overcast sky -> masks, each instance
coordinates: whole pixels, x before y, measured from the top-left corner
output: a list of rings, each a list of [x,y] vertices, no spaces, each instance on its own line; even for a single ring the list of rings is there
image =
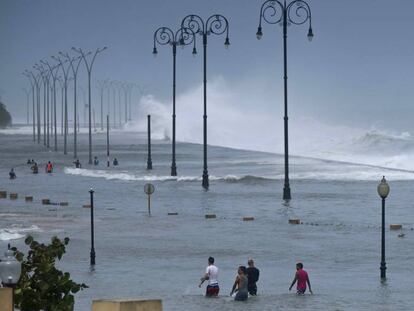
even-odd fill
[[[61,51],[69,51],[72,46],[82,47],[86,50],[107,46],[107,50],[100,55],[96,62],[93,73],[93,80],[108,79],[135,82],[146,86],[147,92],[164,101],[171,99],[172,59],[171,48],[164,46],[158,48],[159,54],[155,60],[152,55],[153,33],[160,25],[176,29],[186,14],[197,14],[205,18],[217,12],[229,18],[231,49],[224,50],[224,36],[210,36],[208,47],[208,80],[220,77],[230,89],[251,96],[243,105],[251,105],[265,111],[283,104],[283,67],[282,28],[277,25],[263,25],[263,38],[259,41],[255,38],[262,1],[247,0],[79,0],[0,0],[0,97],[16,119],[25,120],[25,96],[21,88],[29,86],[27,79],[20,73],[42,59],[47,59]],[[400,131],[414,131],[414,42],[413,38],[414,20],[414,2],[407,0],[308,0],[312,10],[312,24],[315,37],[310,44],[306,38],[307,26],[292,25],[288,30],[289,97],[290,117],[297,115],[313,117],[325,123],[352,126],[364,126],[377,125]],[[189,48],[177,52],[177,92],[181,94],[198,87],[202,82],[202,46],[198,45],[198,57],[193,58]],[[81,84],[86,82],[84,70],[81,74]]]

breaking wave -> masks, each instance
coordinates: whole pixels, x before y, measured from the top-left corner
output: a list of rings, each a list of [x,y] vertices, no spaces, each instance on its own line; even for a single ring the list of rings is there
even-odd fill
[[[325,166],[323,170],[320,169],[292,172],[290,176],[290,180],[331,180],[352,181],[356,180],[369,181],[377,181],[379,176],[386,171],[387,177],[393,180],[414,180],[414,172],[410,171],[398,170],[376,167],[356,165],[343,163],[339,166],[337,162],[330,165]],[[187,182],[201,182],[202,176],[182,176],[154,175],[139,175],[126,172],[117,172],[102,170],[96,170],[69,168],[68,167],[63,170],[66,174],[86,177],[99,178],[110,180],[135,181],[151,181],[166,182],[170,181]],[[284,176],[282,172],[278,174],[271,174],[263,176],[247,175],[232,175],[218,176],[210,175],[208,180],[230,183],[254,183],[283,180]]]
[[[25,227],[18,225],[12,225],[12,226],[2,229],[0,229],[0,240],[3,241],[14,240],[24,238],[28,232],[37,232],[41,231],[39,227],[35,225],[33,225],[29,227]]]

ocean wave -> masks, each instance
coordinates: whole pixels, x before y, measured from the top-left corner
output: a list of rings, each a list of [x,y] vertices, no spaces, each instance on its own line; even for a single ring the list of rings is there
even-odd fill
[[[19,225],[13,225],[9,227],[8,228],[0,229],[0,240],[3,241],[14,240],[24,238],[28,232],[38,232],[42,230],[38,227],[39,226],[33,225],[29,227],[23,227]]]
[[[401,170],[396,170],[379,167],[368,167],[360,165],[348,165],[339,163],[332,168],[322,171],[312,170],[290,173],[290,180],[313,180],[352,181],[356,180],[365,181],[375,181],[385,174],[389,180],[414,180],[414,172]],[[64,173],[71,175],[76,175],[85,177],[102,178],[109,180],[136,181],[161,182],[175,181],[182,182],[198,182],[202,180],[202,176],[179,176],[155,175],[136,175],[126,172],[121,172],[123,173],[101,170],[94,170],[70,168],[65,168]],[[208,180],[230,183],[254,183],[283,180],[285,175],[282,173],[265,176],[247,175],[228,175],[220,176],[210,175]]]

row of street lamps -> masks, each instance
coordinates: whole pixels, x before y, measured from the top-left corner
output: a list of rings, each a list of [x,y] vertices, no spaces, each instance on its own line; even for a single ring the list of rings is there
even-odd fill
[[[206,191],[209,187],[209,179],[207,161],[207,39],[210,34],[219,35],[226,34],[224,45],[227,49],[230,45],[229,38],[229,24],[227,19],[223,15],[215,14],[204,20],[198,15],[191,14],[184,17],[178,30],[174,31],[167,27],[161,27],[156,30],[154,34],[154,41],[153,54],[156,55],[158,53],[156,45],[171,45],[173,54],[173,103],[172,126],[172,153],[171,176],[177,176],[175,149],[175,122],[176,116],[175,112],[176,104],[176,49],[177,45],[182,47],[193,44],[193,55],[197,55],[196,44],[196,34],[202,35],[203,41],[203,101],[204,112],[203,115],[203,163],[202,186]]]
[[[40,145],[41,130],[40,95],[43,82],[43,126],[44,146],[50,147],[50,119],[50,114],[53,121],[53,129],[51,131],[54,135],[54,150],[58,151],[57,142],[57,135],[56,82],[59,81],[62,85],[62,100],[62,123],[64,140],[63,153],[67,154],[68,114],[68,87],[69,81],[73,79],[74,83],[74,158],[77,158],[77,127],[78,123],[77,100],[77,76],[80,65],[83,61],[87,72],[88,84],[89,133],[89,164],[92,164],[92,124],[91,81],[92,69],[97,55],[107,48],[98,48],[92,52],[85,52],[79,48],[71,47],[76,56],[72,56],[67,53],[60,52],[55,56],[51,56],[56,63],[52,64],[46,60],[42,60],[33,66],[33,70],[25,70],[23,74],[28,77],[32,88],[33,102],[33,141],[36,141],[36,124],[37,126],[37,141]],[[50,99],[50,91],[54,93],[51,101]],[[58,77],[61,70],[62,77]],[[49,86],[52,81],[52,87]]]
[[[193,45],[193,55],[197,55],[196,44],[196,35],[202,35],[203,53],[203,161],[202,186],[206,191],[209,187],[209,180],[207,160],[207,39],[209,35],[226,35],[224,44],[227,49],[230,45],[229,38],[229,24],[227,18],[222,15],[215,14],[204,20],[198,15],[191,14],[183,18],[179,29],[174,31],[167,27],[160,27],[154,33],[154,40],[153,55],[158,54],[157,45],[169,45],[172,47],[173,61],[173,102],[172,125],[172,153],[171,176],[177,176],[175,148],[176,106],[176,56],[177,46],[183,47],[187,45]],[[287,27],[292,24],[297,25],[301,25],[309,22],[308,35],[310,42],[314,36],[311,23],[312,16],[310,7],[307,2],[300,0],[294,0],[289,2],[276,0],[267,0],[261,6],[260,11],[259,26],[256,34],[257,39],[261,39],[263,35],[262,28],[262,23],[274,24],[278,24],[282,26],[283,32],[284,76],[284,159],[285,163],[284,168],[285,173],[283,193],[283,199],[287,201],[291,200],[291,193],[289,181],[289,163],[288,140],[288,98],[287,75]]]

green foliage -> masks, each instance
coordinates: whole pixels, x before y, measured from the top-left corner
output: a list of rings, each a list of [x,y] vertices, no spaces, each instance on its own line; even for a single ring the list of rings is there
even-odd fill
[[[47,245],[35,241],[32,236],[28,236],[24,243],[30,247],[26,256],[21,252],[15,249],[15,258],[22,263],[22,272],[21,277],[15,291],[15,306],[22,311],[72,311],[74,306],[74,294],[88,286],[84,284],[79,284],[72,281],[69,273],[60,271],[55,267],[56,259],[60,260],[66,251],[66,246],[69,242],[68,236],[62,241],[55,236],[51,240],[51,244]]]
[[[0,102],[0,128],[3,128],[11,125],[12,123],[12,119],[10,114],[7,110],[4,104]]]

